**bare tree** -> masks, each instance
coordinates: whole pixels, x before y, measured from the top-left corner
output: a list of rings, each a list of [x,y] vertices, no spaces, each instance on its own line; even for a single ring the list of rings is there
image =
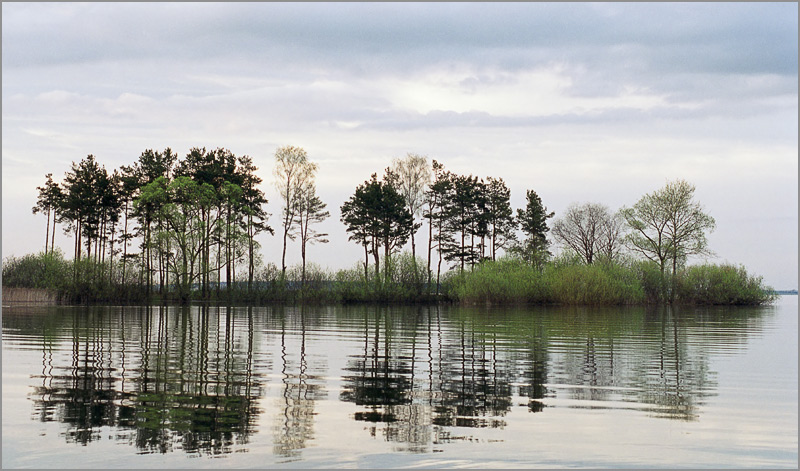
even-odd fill
[[[552,231],[556,240],[564,246],[573,250],[588,264],[592,264],[595,260],[597,255],[601,254],[611,259],[618,253],[620,245],[621,224],[619,219],[605,205],[594,203],[573,204],[568,207],[563,216],[554,221]]]
[[[620,213],[616,212],[603,222],[603,226],[601,236],[598,241],[598,253],[609,260],[613,260],[617,258],[624,247],[624,221]]]
[[[426,156],[422,156],[412,153],[408,153],[405,158],[397,158],[392,161],[391,173],[396,176],[396,180],[395,185],[406,201],[406,205],[413,218],[420,214],[425,201],[425,191],[431,179],[431,168]],[[411,234],[412,255],[415,261],[415,240],[414,236],[416,232],[422,224],[414,222]]]
[[[277,149],[275,153],[276,165],[273,172],[276,179],[275,185],[284,204],[282,222],[283,230],[282,272],[284,276],[286,271],[286,265],[285,261],[286,255],[287,239],[295,240],[291,230],[297,223],[297,213],[298,203],[303,187],[314,176],[317,166],[309,161],[306,151],[302,148],[291,146],[286,146]]]

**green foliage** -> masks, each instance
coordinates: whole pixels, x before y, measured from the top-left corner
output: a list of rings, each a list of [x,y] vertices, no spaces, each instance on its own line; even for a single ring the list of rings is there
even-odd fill
[[[768,304],[774,301],[777,297],[772,288],[764,286],[761,277],[752,276],[748,274],[743,266],[736,266],[728,264],[719,265],[704,264],[687,268],[677,279],[677,296],[680,302],[690,304],[739,305],[755,305]]]
[[[362,245],[370,247],[375,264],[375,271],[379,272],[379,262],[380,250],[382,246],[384,258],[389,258],[396,251],[406,243],[413,229],[413,217],[407,206],[404,198],[393,185],[393,179],[390,174],[382,181],[377,180],[377,174],[373,173],[370,179],[357,187],[354,194],[341,207],[341,220],[347,227],[346,231],[351,234],[348,240],[353,240]],[[387,270],[385,277],[390,277]]]
[[[641,284],[644,296],[646,302],[650,304],[665,302],[669,299],[669,291],[670,287],[669,278],[669,274],[662,273],[658,263],[648,260],[635,262],[631,264],[631,268],[636,274]]]
[[[60,250],[57,249],[48,253],[29,254],[21,257],[7,257],[3,262],[3,286],[51,290],[57,292],[63,302],[72,304],[114,302],[146,302],[145,292],[140,285],[131,283],[124,285],[117,281],[121,274],[121,266],[96,262],[92,259],[66,260]]]
[[[668,301],[670,297],[671,275],[662,275],[658,263],[636,261],[622,262],[599,260],[589,266],[574,254],[567,254],[548,262],[541,271],[519,259],[503,258],[495,262],[486,261],[471,271],[460,273],[451,272],[445,279],[444,292],[452,299],[466,304],[485,303],[499,304],[516,303],[552,303],[574,305],[609,305],[654,304]],[[677,302],[685,304],[730,304],[757,305],[772,302],[775,298],[772,289],[762,285],[761,278],[749,276],[743,268],[726,265],[701,265],[689,267],[680,274],[677,281]]]
[[[18,258],[13,256],[4,258],[2,272],[2,280],[3,286],[12,287],[20,287],[42,289],[50,289],[62,292],[66,287],[66,282],[71,276],[71,263],[64,259],[61,250],[57,249],[48,253],[29,254]]]
[[[548,286],[552,301],[562,304],[606,305],[640,304],[646,299],[640,281],[633,270],[623,265],[612,262],[596,262],[592,264],[567,264],[559,265],[551,264],[547,266],[544,272],[544,283]]]
[[[475,270],[449,274],[444,281],[444,291],[448,297],[467,303],[539,303],[548,302],[550,298],[548,287],[543,283],[541,271],[521,259],[513,258],[501,258],[495,261],[487,261],[477,266]]]
[[[546,234],[549,230],[546,220],[554,216],[554,212],[547,212],[547,208],[543,204],[540,197],[532,190],[527,190],[526,195],[526,208],[517,210],[517,220],[521,229],[526,235],[526,239],[512,248],[512,252],[538,268],[542,268],[551,255],[548,249],[549,245]]]
[[[385,273],[376,276],[372,271],[365,277],[362,265],[357,265],[350,269],[338,271],[334,279],[333,288],[341,301],[345,303],[390,302],[407,303],[432,301],[433,297],[427,294],[422,283],[418,282],[427,278],[424,266],[424,261],[420,258],[414,258],[409,252],[403,252],[384,262]]]

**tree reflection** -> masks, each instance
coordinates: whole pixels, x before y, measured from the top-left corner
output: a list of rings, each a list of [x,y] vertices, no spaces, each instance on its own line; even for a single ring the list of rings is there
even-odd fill
[[[326,394],[322,376],[310,375],[307,355],[306,336],[307,307],[301,305],[295,313],[299,318],[299,347],[293,347],[299,350],[299,360],[296,366],[292,364],[290,358],[291,353],[287,350],[292,346],[287,347],[286,310],[281,308],[279,312],[281,327],[281,352],[282,394],[280,398],[278,424],[275,428],[274,447],[274,453],[279,456],[290,458],[300,457],[300,452],[314,436],[315,402],[324,398]]]
[[[372,424],[368,428],[373,437],[381,430],[386,440],[404,445],[400,448],[418,452],[425,451],[430,444],[437,444],[453,439],[445,428],[454,427],[480,428],[505,426],[503,417],[511,408],[511,372],[498,349],[497,335],[487,335],[462,322],[457,331],[442,332],[440,307],[419,308],[400,317],[394,315],[392,310],[375,307],[364,311],[362,354],[351,356],[345,370],[351,374],[344,376],[344,387],[339,399],[364,407],[353,415],[355,420]],[[425,338],[420,340],[420,330]]]
[[[57,420],[68,425],[65,435],[67,441],[86,444],[99,438],[100,427],[116,426],[118,439],[129,441],[142,451],[164,453],[177,449],[196,454],[218,454],[231,452],[233,444],[247,444],[259,411],[255,401],[261,396],[261,383],[252,370],[253,342],[253,316],[249,311],[244,325],[237,325],[230,308],[203,308],[173,310],[162,307],[144,307],[132,312],[122,309],[117,317],[107,310],[90,310],[86,316],[73,315],[71,366],[54,366],[42,374],[42,385],[34,391],[34,408],[41,421]],[[141,355],[133,359],[126,351],[131,343]],[[48,350],[44,349],[44,359],[48,362]]]
[[[33,329],[41,342],[41,375],[35,375],[33,419],[65,423],[64,439],[85,445],[101,438],[100,430],[110,426],[118,441],[128,442],[142,453],[165,453],[178,450],[197,455],[225,454],[245,449],[256,429],[267,376],[274,360],[275,395],[271,445],[274,456],[296,461],[315,438],[316,416],[326,395],[326,377],[343,378],[338,400],[355,406],[350,418],[374,437],[391,443],[393,449],[423,454],[453,440],[478,440],[480,428],[502,428],[516,420],[538,420],[552,407],[637,410],[653,417],[689,421],[698,420],[708,396],[714,394],[717,386],[709,369],[713,352],[745,345],[748,334],[760,330],[762,310],[681,310],[674,307],[622,308],[504,308],[484,309],[444,306],[387,307],[279,308],[264,311],[272,314],[254,319],[252,308],[203,307],[175,309],[162,307],[86,309],[36,324],[27,317],[19,319],[21,329]],[[329,352],[343,352],[344,368],[330,369],[326,362]],[[273,356],[266,356],[258,342],[274,345]],[[15,320],[3,317],[4,328]]]
[[[505,358],[498,358],[497,341],[497,333],[490,330],[484,325],[467,324],[465,319],[458,324],[457,337],[444,351],[443,380],[441,385],[442,399],[436,407],[436,417],[433,422],[438,425],[477,428],[488,427],[492,428],[503,427],[506,423],[502,418],[511,408],[511,386],[512,378],[508,369],[509,363]]]

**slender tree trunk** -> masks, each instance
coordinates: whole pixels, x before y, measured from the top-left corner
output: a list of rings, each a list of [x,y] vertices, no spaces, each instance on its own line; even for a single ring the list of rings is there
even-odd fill
[[[81,245],[81,225],[80,220],[77,220],[75,224],[76,224],[75,229],[75,235],[74,260],[80,261],[81,251],[82,250]]]
[[[226,290],[230,299],[231,291],[232,287],[231,286],[231,260],[232,256],[231,251],[230,218],[230,206],[229,204],[226,211],[225,223],[225,227],[226,267]]]
[[[415,233],[413,229],[415,221],[412,217],[412,231],[411,235],[412,255],[412,265],[414,272],[414,283],[416,292],[419,293],[421,289],[418,277],[418,273],[417,264],[415,253]]]
[[[302,259],[301,282],[301,286],[305,287],[306,275],[306,242],[307,242],[304,236],[301,241],[301,255]]]
[[[219,299],[221,290],[221,283],[222,261],[222,243],[221,237],[217,244],[217,280],[216,291],[217,299]]]
[[[46,229],[45,246],[45,255],[47,255],[48,251],[48,241],[50,237],[50,215],[51,211],[49,207],[48,206],[47,215],[47,225]],[[55,227],[54,225],[54,229],[55,231]]]
[[[114,248],[113,250],[115,231],[112,231],[111,235],[110,248],[109,270],[109,282],[110,284],[113,280],[113,262]]]
[[[497,226],[494,224],[492,224],[492,259],[493,263],[496,259],[495,257],[497,254]]]
[[[677,256],[673,256],[673,262],[671,282],[670,302],[674,304],[676,297],[677,273]]]
[[[282,274],[285,278],[286,269],[286,266],[285,261],[287,244],[288,228],[285,224],[284,227],[283,241],[282,258]]]
[[[151,258],[150,235],[150,221],[148,220],[146,224],[145,258],[145,272],[146,294],[149,301],[151,293]]]
[[[475,255],[474,240],[475,238],[474,233],[473,231],[470,235],[470,256],[471,262],[470,260],[471,271],[474,271]]]
[[[56,226],[57,222],[56,220],[57,214],[55,210],[53,212],[53,226],[51,238],[51,252],[55,251],[54,250],[54,242],[56,230]]]
[[[412,228],[411,239],[412,253],[412,257],[415,261],[415,231],[413,231],[414,223],[415,225],[415,221],[412,217]]]
[[[440,249],[437,250],[437,251],[439,255],[438,260],[436,283],[436,294],[438,297],[440,290],[440,279],[442,260],[442,254]],[[463,272],[463,267],[462,270]]]
[[[368,259],[369,261],[368,244],[364,242],[363,247],[364,245],[365,255],[364,269],[365,271],[365,281],[368,280]]]
[[[385,282],[389,282],[389,267],[390,249],[390,245],[387,237],[384,241],[384,272]]]
[[[432,245],[433,223],[432,218],[428,218],[429,226],[429,233],[427,255],[427,282],[430,288],[431,278],[431,265]],[[429,209],[432,211],[432,208]]]
[[[464,228],[462,225],[461,236],[461,247],[460,260],[461,264],[460,268],[462,273],[464,272],[465,264],[465,252],[464,254],[465,246],[465,233]]]
[[[123,247],[122,270],[122,276],[121,283],[124,287],[126,279],[126,270],[127,254],[128,238],[127,234],[128,220],[128,202],[126,198],[124,209],[125,219],[123,233]]]
[[[375,270],[376,280],[379,280],[380,275],[379,262],[379,248],[375,239],[373,239],[372,244],[372,248],[375,265]]]
[[[248,282],[248,294],[251,294],[254,275],[254,239],[252,219],[252,215],[248,215]]]

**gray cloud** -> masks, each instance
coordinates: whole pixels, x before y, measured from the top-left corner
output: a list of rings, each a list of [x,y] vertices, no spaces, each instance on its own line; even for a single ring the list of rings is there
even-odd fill
[[[14,66],[163,57],[195,59],[240,56],[269,65],[283,66],[287,62],[309,62],[373,73],[416,65],[423,67],[443,61],[493,61],[496,65],[510,68],[536,66],[543,60],[626,66],[675,71],[796,74],[797,68],[797,4],[628,4],[618,5],[515,3],[446,3],[442,4],[348,3],[277,4],[273,3],[125,4],[55,4],[13,4],[4,6],[4,64]]]

